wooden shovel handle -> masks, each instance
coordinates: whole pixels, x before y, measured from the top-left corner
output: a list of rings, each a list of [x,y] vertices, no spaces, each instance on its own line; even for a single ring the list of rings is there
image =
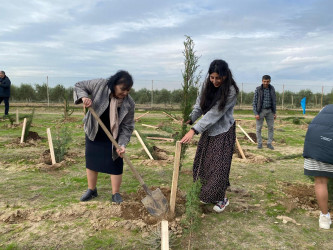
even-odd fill
[[[118,149],[120,149],[120,147],[119,145],[113,137],[100,118],[96,113],[92,107],[88,107],[88,108],[90,112],[94,117],[103,130],[111,141],[114,146]],[[139,174],[134,167],[129,159],[125,153],[124,152],[123,157],[125,161],[129,166],[132,171],[146,192],[147,193],[151,194],[151,192]]]

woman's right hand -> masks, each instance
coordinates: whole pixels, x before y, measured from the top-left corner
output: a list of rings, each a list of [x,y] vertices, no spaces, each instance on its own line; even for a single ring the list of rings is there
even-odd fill
[[[92,104],[92,100],[89,98],[83,97],[82,100],[84,107],[90,107]]]

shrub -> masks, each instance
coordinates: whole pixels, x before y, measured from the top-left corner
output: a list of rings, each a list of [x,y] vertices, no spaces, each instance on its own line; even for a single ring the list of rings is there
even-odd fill
[[[68,149],[68,145],[72,140],[70,133],[67,127],[68,126],[66,126],[62,127],[60,131],[59,127],[56,131],[56,135],[54,139],[53,138],[53,142],[55,157],[57,162],[61,162],[66,154]]]

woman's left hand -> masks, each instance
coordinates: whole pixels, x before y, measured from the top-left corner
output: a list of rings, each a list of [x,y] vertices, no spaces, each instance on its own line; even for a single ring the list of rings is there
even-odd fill
[[[123,154],[125,153],[125,147],[124,146],[120,146],[120,148],[115,151],[118,153],[119,157],[123,158]]]
[[[190,131],[186,133],[184,137],[180,140],[180,143],[189,143],[192,139],[195,133],[194,130],[190,129]]]

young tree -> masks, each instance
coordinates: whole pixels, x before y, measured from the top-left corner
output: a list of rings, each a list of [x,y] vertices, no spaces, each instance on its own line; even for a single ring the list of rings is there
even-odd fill
[[[182,98],[181,107],[183,121],[181,130],[180,137],[181,138],[186,134],[188,130],[186,122],[188,120],[197,96],[199,82],[201,77],[201,70],[197,75],[196,73],[199,67],[198,62],[199,58],[196,54],[194,47],[194,43],[190,36],[186,36],[184,43],[184,49],[183,53],[184,57],[184,65],[185,67],[183,72],[182,70],[183,81],[182,86],[183,94]],[[185,158],[184,157],[185,153],[187,147],[183,144],[181,155],[181,159]]]

